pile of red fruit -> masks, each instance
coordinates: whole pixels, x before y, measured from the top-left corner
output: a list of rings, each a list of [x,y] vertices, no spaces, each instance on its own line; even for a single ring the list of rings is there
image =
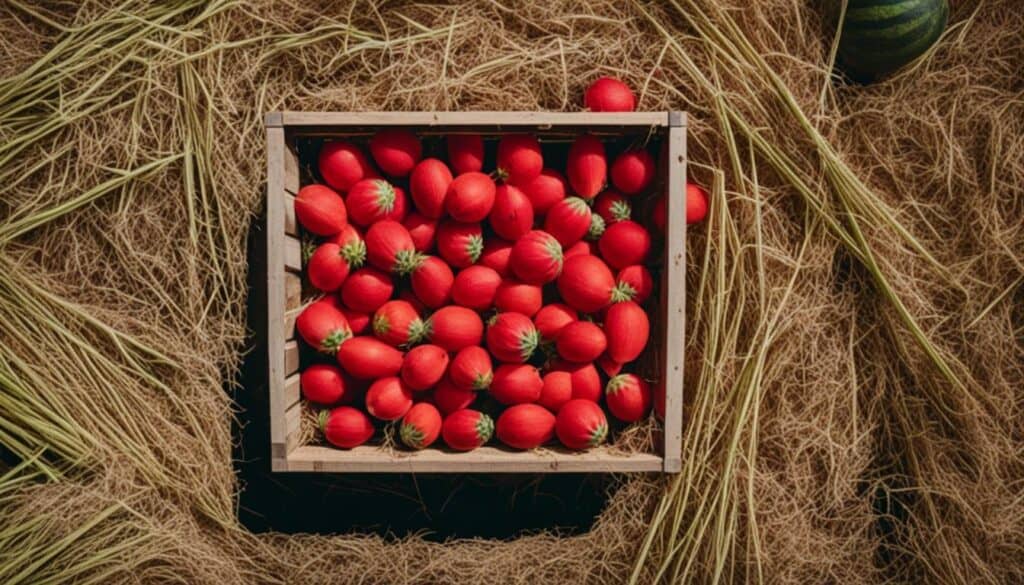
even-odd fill
[[[306,307],[295,321],[299,335],[312,348],[335,359],[306,366],[300,378],[303,397],[324,407],[319,420],[327,442],[347,449],[366,443],[375,433],[374,419],[397,422],[401,441],[412,450],[431,446],[440,436],[452,450],[471,450],[488,442],[493,434],[508,447],[530,450],[556,438],[569,449],[586,449],[604,442],[609,427],[601,402],[616,419],[628,423],[645,418],[653,403],[650,383],[629,370],[648,344],[650,323],[643,305],[654,287],[651,233],[633,217],[636,200],[650,199],[653,227],[664,232],[664,196],[649,196],[657,187],[655,157],[640,145],[628,146],[609,161],[602,140],[584,133],[569,148],[564,175],[545,166],[545,149],[534,135],[506,133],[497,138],[494,172],[485,173],[485,138],[475,134],[452,134],[434,145],[444,159],[424,156],[424,144],[412,131],[397,128],[380,131],[368,141],[370,157],[353,141],[327,141],[320,150],[316,165],[324,184],[305,185],[295,199],[295,214],[303,229],[320,238],[304,267],[310,284],[326,295]],[[688,221],[699,221],[706,212],[706,196],[699,187],[688,185]]]

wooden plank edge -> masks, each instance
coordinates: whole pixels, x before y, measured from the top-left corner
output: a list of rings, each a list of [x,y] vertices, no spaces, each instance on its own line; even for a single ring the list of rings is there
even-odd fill
[[[485,125],[494,126],[575,126],[667,126],[668,117],[666,112],[620,112],[608,113],[586,112],[544,112],[526,111],[520,112],[488,111],[434,112],[427,111],[393,112],[308,112],[286,111],[282,113],[284,126],[363,126],[386,125],[435,126]]]
[[[272,112],[265,113],[265,127],[269,128],[274,127],[282,127],[284,124],[284,117],[283,112],[277,111]]]

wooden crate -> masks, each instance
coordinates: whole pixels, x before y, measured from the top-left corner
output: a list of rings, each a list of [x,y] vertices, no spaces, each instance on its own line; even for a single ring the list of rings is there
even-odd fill
[[[493,112],[276,112],[266,115],[267,145],[267,337],[273,471],[324,472],[678,472],[681,466],[685,275],[685,241],[686,113],[675,112],[589,113]],[[661,277],[661,315],[652,315],[652,342],[660,344],[659,370],[666,386],[666,416],[660,453],[618,454],[602,448],[580,453],[555,447],[523,452],[490,445],[462,454],[439,447],[416,452],[388,453],[372,444],[349,450],[296,444],[301,414],[299,375],[299,346],[293,326],[301,306],[301,246],[292,203],[301,183],[308,181],[300,167],[298,145],[304,140],[334,136],[366,138],[382,127],[407,127],[424,136],[463,132],[477,132],[491,137],[510,132],[532,132],[544,140],[566,140],[585,131],[604,137],[657,135],[668,147],[667,165],[659,163],[662,181],[668,186],[668,232],[673,236],[665,238],[664,265]]]

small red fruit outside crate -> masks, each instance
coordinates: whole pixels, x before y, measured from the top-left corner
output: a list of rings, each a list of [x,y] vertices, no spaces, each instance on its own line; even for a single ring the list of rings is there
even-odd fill
[[[266,301],[268,364],[272,467],[274,471],[306,472],[475,472],[479,473],[620,472],[678,472],[681,466],[684,315],[685,243],[686,115],[678,112],[564,113],[482,112],[272,112],[266,118],[268,169],[266,220]],[[669,143],[668,167],[659,169],[654,188],[669,190],[668,230],[663,257],[658,313],[652,316],[652,342],[660,346],[659,371],[667,387],[665,431],[656,453],[614,454],[604,447],[581,452],[570,451],[552,443],[539,450],[514,451],[492,442],[471,452],[459,453],[440,446],[441,442],[421,451],[391,454],[370,443],[350,450],[298,444],[301,409],[299,377],[299,344],[293,323],[301,310],[301,248],[293,201],[301,185],[314,183],[307,169],[300,168],[298,146],[301,139],[328,138],[351,140],[364,144],[378,131],[389,128],[408,128],[421,138],[478,133],[490,140],[508,133],[530,133],[542,140],[569,144],[579,134],[591,133],[609,142],[617,137],[641,139],[653,133]]]

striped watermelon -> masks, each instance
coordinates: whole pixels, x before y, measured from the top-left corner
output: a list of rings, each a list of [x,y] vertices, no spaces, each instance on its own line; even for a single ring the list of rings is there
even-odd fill
[[[854,80],[864,82],[873,80],[892,72],[909,63],[927,51],[939,38],[946,27],[949,11],[948,0],[849,0],[838,49],[838,60],[841,68]],[[840,1],[835,0],[834,4],[838,6]]]

